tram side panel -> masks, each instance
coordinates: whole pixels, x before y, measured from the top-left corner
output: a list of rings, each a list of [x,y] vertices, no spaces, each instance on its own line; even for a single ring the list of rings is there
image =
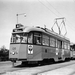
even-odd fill
[[[55,48],[54,48],[43,46],[42,51],[42,58],[44,59],[48,59],[56,57],[55,56]]]
[[[66,49],[68,50],[64,50],[64,56],[66,59],[70,59],[70,50]]]
[[[42,51],[42,59],[54,59],[56,61],[65,60],[66,58],[70,58],[70,51],[68,50],[65,51],[65,50],[57,48],[51,47],[47,47],[43,46]]]
[[[58,49],[51,47],[44,46],[34,45],[30,45],[20,44],[22,45],[18,44],[12,44],[10,47],[9,58],[15,60],[20,59],[18,60],[24,61],[22,60],[26,59],[26,61],[42,61],[44,59],[48,59],[53,58],[53,59],[58,61],[59,58],[62,57],[62,53],[60,52],[63,52],[59,49]],[[63,57],[68,58],[70,57],[70,53],[69,50],[65,50],[63,56]]]
[[[61,57],[61,51],[58,51],[60,50],[54,47],[51,47],[43,46],[42,51],[42,58],[45,59],[54,59],[54,61],[59,61],[58,58]]]
[[[28,47],[27,51],[28,49],[27,55],[28,53],[27,58],[27,60],[30,61],[42,61],[43,60],[42,57],[42,46],[36,45],[28,45]],[[29,46],[32,46],[31,50],[32,49],[30,52],[30,47]]]

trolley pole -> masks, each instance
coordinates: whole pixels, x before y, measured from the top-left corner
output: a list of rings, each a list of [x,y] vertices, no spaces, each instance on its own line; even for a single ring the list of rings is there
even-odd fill
[[[16,14],[17,18],[17,25],[18,23],[18,14]]]
[[[61,27],[60,26],[62,23],[64,25],[66,32],[64,35],[64,37],[67,33],[67,31],[65,25],[65,20],[64,22],[65,18],[66,17],[61,17],[63,18],[57,18],[56,17],[55,22],[51,29],[53,30],[51,31],[54,31],[53,28],[56,23],[57,26],[59,31],[59,35],[61,35]],[[61,24],[60,25],[58,24],[58,20],[61,20]]]

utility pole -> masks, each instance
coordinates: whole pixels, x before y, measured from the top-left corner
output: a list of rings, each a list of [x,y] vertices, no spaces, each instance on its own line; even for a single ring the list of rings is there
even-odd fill
[[[20,14],[16,14],[17,18],[17,25],[18,23],[18,16],[23,15],[25,16],[23,17],[26,17],[26,13],[22,13]]]

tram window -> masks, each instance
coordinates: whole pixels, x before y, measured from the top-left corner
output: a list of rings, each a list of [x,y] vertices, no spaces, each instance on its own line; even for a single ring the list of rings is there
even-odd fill
[[[66,43],[66,49],[68,49],[68,43]]]
[[[56,41],[54,38],[50,37],[50,46],[55,47]]]
[[[13,35],[11,38],[11,43],[13,43]]]
[[[41,46],[41,34],[36,32],[34,34],[34,44],[40,44]]]
[[[22,34],[24,35],[20,37],[21,39],[21,43],[27,43],[27,34]]]
[[[48,46],[49,46],[49,37],[47,35],[43,35],[42,44]]]
[[[66,43],[64,41],[64,49],[66,49]]]
[[[64,42],[62,40],[62,50],[64,47]]]
[[[64,44],[64,49],[68,49],[68,45],[65,41]]]
[[[62,41],[57,40],[59,41],[57,42],[58,44],[57,45],[60,50],[62,47]]]
[[[56,47],[58,47],[57,43],[57,39],[55,40],[56,44]]]
[[[12,40],[11,38],[12,42],[10,43],[20,43],[20,35],[18,34],[12,34]]]
[[[30,33],[28,35],[28,43],[33,43],[33,35],[34,34]]]
[[[20,43],[20,35],[16,34],[16,43]]]
[[[70,44],[68,44],[68,49],[70,49]]]
[[[15,35],[13,35],[12,40],[13,40],[12,43],[16,43],[16,39]]]
[[[70,44],[68,43],[66,43],[66,48],[64,48],[69,50],[70,48]]]
[[[21,33],[14,33],[13,35],[12,33],[11,43],[27,43],[27,34]]]

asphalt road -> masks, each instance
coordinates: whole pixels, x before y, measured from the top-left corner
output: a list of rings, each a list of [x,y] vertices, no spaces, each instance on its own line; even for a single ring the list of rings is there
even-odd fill
[[[36,74],[39,75],[75,75],[75,64],[70,64],[72,65],[65,66],[57,69],[51,70],[53,71],[48,71]]]
[[[55,63],[47,65],[35,66],[18,66],[14,68],[13,69],[11,64],[9,61],[7,64],[8,64],[6,67],[5,67],[6,70],[3,69],[5,68],[1,68],[0,67],[0,71],[2,69],[2,71],[6,71],[3,73],[5,74],[0,73],[3,75],[60,75],[58,74],[62,75],[72,75],[70,74],[74,75],[75,67],[75,61],[69,61],[69,62]],[[3,64],[5,64],[4,62]],[[9,65],[8,63],[10,63]],[[71,67],[71,68],[70,69],[70,67]],[[60,72],[61,72],[61,73],[60,74]],[[63,73],[64,74],[62,74],[62,73]]]
[[[3,61],[5,62],[0,62],[0,74],[7,73],[5,72],[13,71],[17,69],[17,70],[21,68],[15,67],[17,68],[13,68],[12,66],[12,62],[10,61]],[[18,65],[17,63],[16,67]]]

